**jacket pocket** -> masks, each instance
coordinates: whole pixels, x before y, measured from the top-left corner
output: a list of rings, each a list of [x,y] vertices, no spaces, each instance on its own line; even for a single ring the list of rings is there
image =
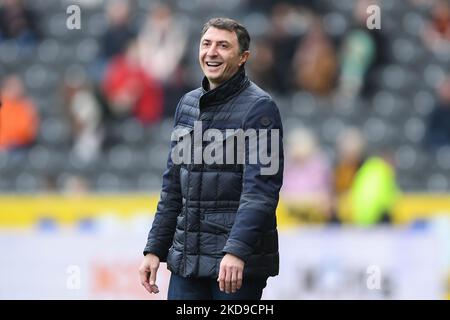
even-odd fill
[[[208,209],[204,212],[203,217],[201,221],[202,230],[207,232],[216,233],[229,233],[233,226],[237,209],[221,209]]]
[[[214,234],[217,230],[217,232],[228,233],[230,232],[231,228],[220,224],[205,220],[204,219],[203,224],[207,226],[207,229],[211,229],[213,232]]]

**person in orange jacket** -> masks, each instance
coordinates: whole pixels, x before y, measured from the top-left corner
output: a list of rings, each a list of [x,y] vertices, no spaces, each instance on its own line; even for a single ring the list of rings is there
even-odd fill
[[[9,75],[4,79],[2,87],[2,101],[0,111],[0,151],[8,151],[28,146],[32,144],[36,138],[38,130],[39,121],[35,106],[30,99],[26,97],[21,79],[16,75]]]

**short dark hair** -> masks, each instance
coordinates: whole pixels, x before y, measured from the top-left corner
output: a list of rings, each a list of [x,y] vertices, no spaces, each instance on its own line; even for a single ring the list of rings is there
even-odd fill
[[[211,26],[218,29],[231,31],[236,34],[238,40],[240,53],[242,53],[249,50],[250,42],[250,38],[249,34],[247,30],[243,25],[236,21],[232,19],[228,18],[217,18],[213,18],[204,24],[201,35],[202,37]]]

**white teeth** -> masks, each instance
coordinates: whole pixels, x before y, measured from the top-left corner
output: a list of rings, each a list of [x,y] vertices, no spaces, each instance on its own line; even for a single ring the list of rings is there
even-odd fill
[[[213,62],[206,62],[207,65],[210,66],[211,66],[215,67],[220,65],[223,63]]]

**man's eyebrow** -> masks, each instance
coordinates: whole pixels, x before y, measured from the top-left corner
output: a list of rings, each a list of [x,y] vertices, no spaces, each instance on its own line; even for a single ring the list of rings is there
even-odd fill
[[[220,40],[216,42],[219,44],[232,44],[228,41],[224,40]],[[206,38],[201,41],[203,42],[211,42],[212,40]]]
[[[231,43],[225,40],[222,40],[217,42],[220,44],[231,44]]]

